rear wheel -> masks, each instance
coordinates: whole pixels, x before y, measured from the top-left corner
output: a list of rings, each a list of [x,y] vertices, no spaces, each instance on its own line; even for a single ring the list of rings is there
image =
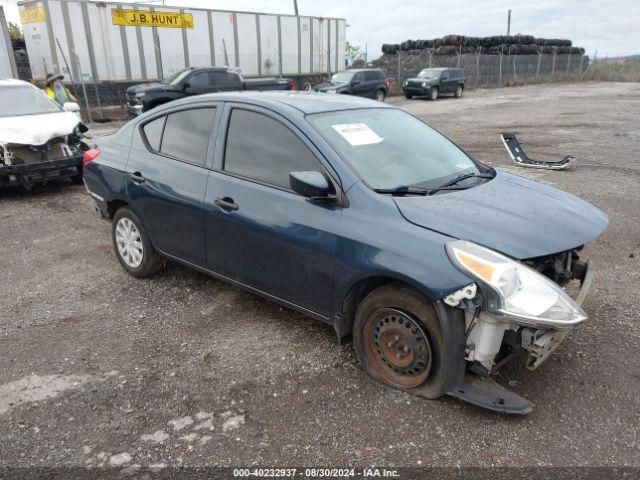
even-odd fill
[[[313,91],[312,90],[312,84],[308,81],[304,81],[306,82],[303,82],[301,90],[307,92]]]
[[[365,298],[358,308],[354,323],[354,346],[360,362],[367,373],[376,379],[392,387],[403,389],[411,389],[420,387],[421,394],[430,398],[437,398],[445,394],[444,381],[444,345],[438,317],[429,300],[409,286],[400,284],[391,284],[376,289]]]
[[[455,99],[456,98],[458,98],[462,97],[463,93],[463,87],[462,85],[458,85],[454,94]]]
[[[438,98],[439,94],[439,90],[438,87],[432,87],[430,91],[429,96],[430,100],[434,100],[434,101]]]
[[[382,102],[384,102],[385,101],[386,93],[384,90],[380,89],[376,91],[374,96],[375,100]]]
[[[118,259],[125,270],[133,276],[140,278],[152,276],[164,267],[164,260],[155,250],[151,244],[141,222],[135,213],[127,207],[123,207],[118,210],[113,217],[112,226],[112,239],[115,252]]]

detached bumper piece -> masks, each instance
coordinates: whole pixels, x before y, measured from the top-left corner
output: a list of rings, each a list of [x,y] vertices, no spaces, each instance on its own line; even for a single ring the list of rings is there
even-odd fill
[[[502,133],[501,136],[502,141],[510,156],[513,161],[522,167],[543,169],[552,170],[561,170],[566,168],[575,157],[568,155],[559,161],[543,161],[530,159],[526,154],[516,136],[514,133]]]
[[[490,378],[467,373],[464,375],[462,383],[449,390],[447,394],[475,405],[484,408],[502,413],[524,415],[529,413],[533,410],[534,404],[513,392],[503,387]]]
[[[60,178],[73,177],[81,175],[82,169],[82,155],[74,156],[34,163],[14,164],[8,165],[0,164],[0,187],[4,187],[21,185],[28,190],[35,184],[45,184],[48,180]]]

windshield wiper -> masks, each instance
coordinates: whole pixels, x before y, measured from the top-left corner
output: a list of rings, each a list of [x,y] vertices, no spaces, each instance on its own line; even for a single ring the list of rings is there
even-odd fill
[[[406,186],[403,185],[392,188],[382,188],[374,189],[375,192],[383,194],[389,194],[398,196],[411,195],[426,195],[430,194],[430,191],[422,188]]]
[[[493,179],[494,177],[489,174],[468,173],[464,174],[458,176],[451,180],[439,186],[428,191],[427,195],[431,195],[441,190],[448,189],[446,188],[451,186],[455,185],[461,181],[470,178],[476,178]]]

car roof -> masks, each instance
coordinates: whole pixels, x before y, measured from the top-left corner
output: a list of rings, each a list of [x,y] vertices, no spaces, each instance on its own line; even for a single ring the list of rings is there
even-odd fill
[[[364,69],[347,69],[343,71],[350,72],[359,73],[357,72],[376,71],[382,71],[382,69],[378,68],[368,68]],[[337,73],[342,73],[340,72],[334,72]]]
[[[247,103],[277,110],[291,108],[306,114],[364,108],[395,108],[381,102],[356,96],[331,94],[315,92],[283,91],[244,91],[240,92],[213,93],[194,96],[172,102],[170,104],[199,102],[205,100]]]

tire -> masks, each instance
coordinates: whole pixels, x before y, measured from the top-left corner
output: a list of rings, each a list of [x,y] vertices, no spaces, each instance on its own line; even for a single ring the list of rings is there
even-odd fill
[[[153,248],[139,218],[129,207],[122,207],[114,214],[112,222],[112,242],[115,253],[120,263],[129,274],[138,278],[144,278],[152,276],[164,268],[165,263],[163,258]]]
[[[380,89],[376,91],[374,95],[374,99],[378,101],[383,102],[385,101],[386,93],[383,89]]]
[[[312,91],[312,86],[311,82],[307,81],[305,81],[302,85],[301,91],[310,92]]]
[[[364,370],[375,379],[389,386],[408,391],[419,388],[421,396],[429,398],[438,398],[446,393],[445,382],[446,372],[444,340],[437,314],[430,301],[414,289],[404,284],[394,283],[377,288],[362,301],[356,312],[353,328],[354,347],[359,360]]]
[[[405,93],[405,98],[407,99],[411,99],[413,98],[413,94]]]
[[[437,99],[439,95],[439,91],[438,87],[432,87],[429,93],[429,99],[433,101],[437,100]]]
[[[462,85],[458,85],[454,94],[454,97],[457,98],[461,98],[463,94],[464,89]]]

